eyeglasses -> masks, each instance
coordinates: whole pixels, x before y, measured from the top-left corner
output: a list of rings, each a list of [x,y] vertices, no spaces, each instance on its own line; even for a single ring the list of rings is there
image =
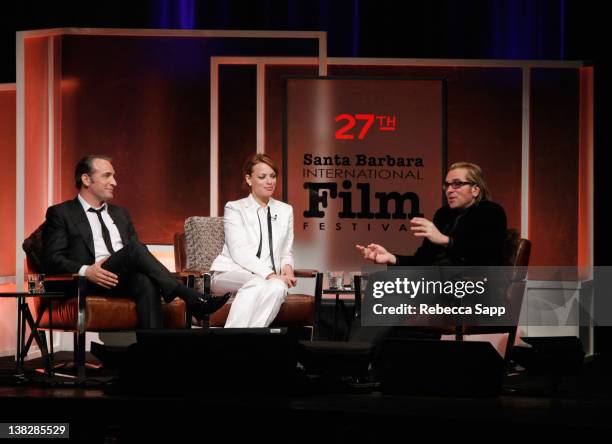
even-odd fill
[[[474,185],[474,183],[472,182],[456,181],[452,181],[454,182],[444,182],[443,185],[443,189],[445,190],[450,187],[451,188],[456,190],[466,185]]]

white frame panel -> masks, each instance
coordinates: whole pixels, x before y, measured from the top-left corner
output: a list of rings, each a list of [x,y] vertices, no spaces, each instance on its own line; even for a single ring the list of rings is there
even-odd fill
[[[20,247],[24,239],[25,213],[24,201],[25,195],[25,135],[24,46],[25,39],[32,37],[47,37],[69,35],[179,37],[264,38],[318,39],[319,44],[319,57],[211,57],[210,170],[210,216],[218,215],[218,71],[220,64],[248,64],[257,66],[257,152],[264,152],[265,131],[265,66],[273,64],[318,64],[319,75],[326,76],[328,64],[387,66],[440,66],[506,68],[521,68],[523,73],[522,127],[521,234],[527,237],[529,230],[528,214],[529,202],[529,162],[530,148],[529,107],[530,69],[535,68],[579,68],[585,65],[580,61],[522,61],[498,60],[430,59],[360,58],[327,58],[327,36],[326,32],[306,31],[219,31],[195,30],[126,29],[63,28],[17,32],[16,47],[16,84],[0,85],[0,90],[11,89],[16,90],[16,245],[16,269],[15,282],[23,282],[25,255]],[[48,46],[48,135],[48,183],[47,204],[52,205],[54,190],[54,160],[55,156],[54,135],[54,95],[53,80],[54,44],[53,39],[49,39]],[[588,204],[589,212],[587,219],[591,231],[590,244],[590,263],[593,263],[593,197],[591,194]],[[593,144],[591,137],[588,148],[592,154]],[[592,155],[589,164],[592,173]]]
[[[27,38],[44,37],[49,37],[47,57],[48,57],[49,94],[48,101],[49,112],[48,119],[49,126],[48,135],[48,205],[53,204],[54,182],[54,130],[53,126],[54,118],[54,99],[53,80],[54,43],[51,37],[65,35],[77,35],[155,37],[187,37],[200,38],[204,37],[221,38],[262,38],[285,39],[316,39],[322,60],[327,58],[326,50],[327,46],[326,33],[317,31],[248,31],[136,29],[84,28],[55,28],[43,30],[21,31],[16,33],[16,69],[17,119],[16,128],[17,132],[16,187],[17,206],[16,211],[16,282],[23,282],[24,276],[24,265],[25,255],[21,249],[24,238],[25,157],[25,138],[24,43]],[[218,155],[213,155],[211,149],[211,211],[213,207],[213,200],[218,202]],[[217,115],[212,115],[213,98],[211,94],[211,127],[217,123]],[[211,146],[218,143],[211,130]],[[211,77],[211,92],[213,84]],[[217,92],[218,85],[214,84]],[[214,210],[216,215],[216,204]]]
[[[210,156],[210,176],[211,180],[210,193],[210,216],[218,216],[218,181],[219,173],[218,169],[219,147],[219,122],[218,118],[219,96],[218,81],[220,65],[228,64],[235,65],[256,65],[256,108],[257,112],[256,123],[256,138],[257,144],[256,153],[264,153],[265,139],[265,66],[274,64],[319,65],[319,75],[326,75],[328,68],[323,66],[322,57],[243,57],[213,56],[210,60],[211,96],[210,110],[211,120],[210,129],[211,133]]]
[[[529,168],[530,146],[530,84],[532,68],[579,68],[584,66],[583,62],[577,61],[523,61],[509,60],[423,59],[367,58],[324,58],[319,56],[319,75],[326,75],[328,65],[406,66],[466,67],[503,68],[521,68],[523,80],[522,87],[522,128],[521,163],[522,167],[521,180],[521,236],[527,238],[529,231]],[[257,152],[264,152],[263,145],[265,141],[265,115],[259,115],[265,112],[265,81],[264,77],[266,65],[293,65],[316,64],[316,59],[310,58],[270,57],[211,57],[211,79],[215,78],[216,90],[212,90],[214,84],[211,80],[211,117],[215,106],[215,115],[214,126],[211,121],[211,161],[215,151],[215,159],[218,159],[218,94],[218,73],[219,65],[228,64],[245,64],[257,66]],[[593,245],[591,240],[590,253],[593,254]],[[211,191],[211,216],[213,196]],[[590,217],[591,230],[594,220]],[[590,207],[592,212],[593,203],[591,198]],[[213,105],[213,94],[216,100]]]
[[[326,33],[317,31],[246,31],[200,30],[131,29],[91,28],[54,28],[39,30],[16,32],[16,83],[11,85],[16,91],[16,221],[16,267],[14,279],[16,283],[23,283],[25,272],[25,255],[21,247],[25,237],[25,76],[24,43],[27,38],[48,37],[47,47],[48,103],[48,158],[47,205],[53,205],[55,172],[54,107],[55,103],[53,78],[54,74],[54,36],[73,35],[156,37],[266,38],[279,39],[318,39],[319,56],[326,60],[327,42]],[[217,214],[217,205],[212,203],[218,201],[218,155],[211,150],[211,174],[210,178],[211,200],[211,215]],[[211,146],[218,146],[218,140],[214,139],[217,134],[213,135],[212,126],[218,124],[216,108],[213,116],[212,108],[214,101],[211,93]],[[214,83],[215,96],[218,88],[217,79],[211,78],[211,91]],[[324,63],[320,62],[320,72],[324,74]],[[56,348],[62,350],[63,340]],[[263,138],[263,133],[258,133],[259,137]]]
[[[584,67],[584,63],[579,61],[537,61],[442,59],[405,59],[383,58],[325,58],[326,66],[322,69],[321,64],[325,62],[319,57],[319,73],[326,73],[329,65],[409,66],[464,67],[505,68],[522,69],[522,119],[521,142],[521,237],[529,238],[529,183],[530,133],[530,102],[531,68],[572,68],[576,69]],[[266,118],[258,113],[265,113],[265,80],[260,78],[265,74],[265,65],[302,65],[307,64],[316,65],[316,59],[279,57],[211,57],[211,76],[218,76],[218,67],[222,64],[251,64],[257,66],[257,130],[258,152],[263,152],[263,148],[259,144],[265,142],[264,126]],[[549,288],[564,288],[568,285],[577,289],[581,288],[581,282],[552,282],[528,281],[525,291],[538,290],[544,287]],[[587,222],[590,228],[589,264],[593,264],[593,194],[589,194]],[[592,136],[587,142],[590,155],[587,166],[591,172],[590,186],[593,190],[593,165],[592,161],[593,141]],[[538,335],[557,334],[555,330],[544,327],[535,327],[533,333]],[[588,340],[586,346],[588,352],[592,352],[593,347],[592,340]],[[216,126],[211,126],[211,141],[213,131],[218,132],[218,121]],[[213,150],[218,151],[218,145],[211,144],[211,155]],[[528,335],[530,327],[524,326]]]

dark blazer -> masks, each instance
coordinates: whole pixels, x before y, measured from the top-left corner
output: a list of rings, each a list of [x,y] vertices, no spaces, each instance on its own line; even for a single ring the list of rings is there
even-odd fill
[[[95,258],[93,236],[88,219],[79,200],[75,199],[49,207],[46,214],[46,220],[43,230],[43,258],[45,273],[78,273],[81,266],[94,264]],[[113,205],[107,203],[109,214],[117,227],[124,246],[133,241],[139,240],[128,212],[125,208]]]
[[[424,265],[474,266],[503,265],[503,251],[507,228],[507,222],[505,212],[501,206],[491,201],[485,200],[464,210],[451,209],[448,204],[436,211],[433,222],[440,232],[451,237],[451,244],[447,246],[435,245],[426,238],[413,256],[397,256],[399,266]]]

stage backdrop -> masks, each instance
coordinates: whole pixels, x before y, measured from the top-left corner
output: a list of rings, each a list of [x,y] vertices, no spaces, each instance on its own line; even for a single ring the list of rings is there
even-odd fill
[[[300,258],[300,266],[328,270],[334,269],[359,270],[364,263],[355,249],[355,244],[379,243],[398,253],[410,254],[421,244],[421,238],[415,238],[410,229],[409,217],[421,216],[431,219],[442,202],[443,171],[445,167],[445,81],[437,78],[419,79],[300,77],[286,79],[286,103],[284,119],[284,198],[294,207],[295,255]]]

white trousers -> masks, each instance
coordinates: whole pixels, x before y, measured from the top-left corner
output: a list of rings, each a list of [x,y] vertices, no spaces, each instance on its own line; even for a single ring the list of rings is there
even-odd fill
[[[245,328],[268,327],[276,317],[287,295],[288,288],[285,283],[277,279],[266,280],[247,271],[230,271],[226,272],[214,272],[211,291],[215,294],[222,294],[228,292],[237,293],[233,302],[225,324],[225,328]]]

